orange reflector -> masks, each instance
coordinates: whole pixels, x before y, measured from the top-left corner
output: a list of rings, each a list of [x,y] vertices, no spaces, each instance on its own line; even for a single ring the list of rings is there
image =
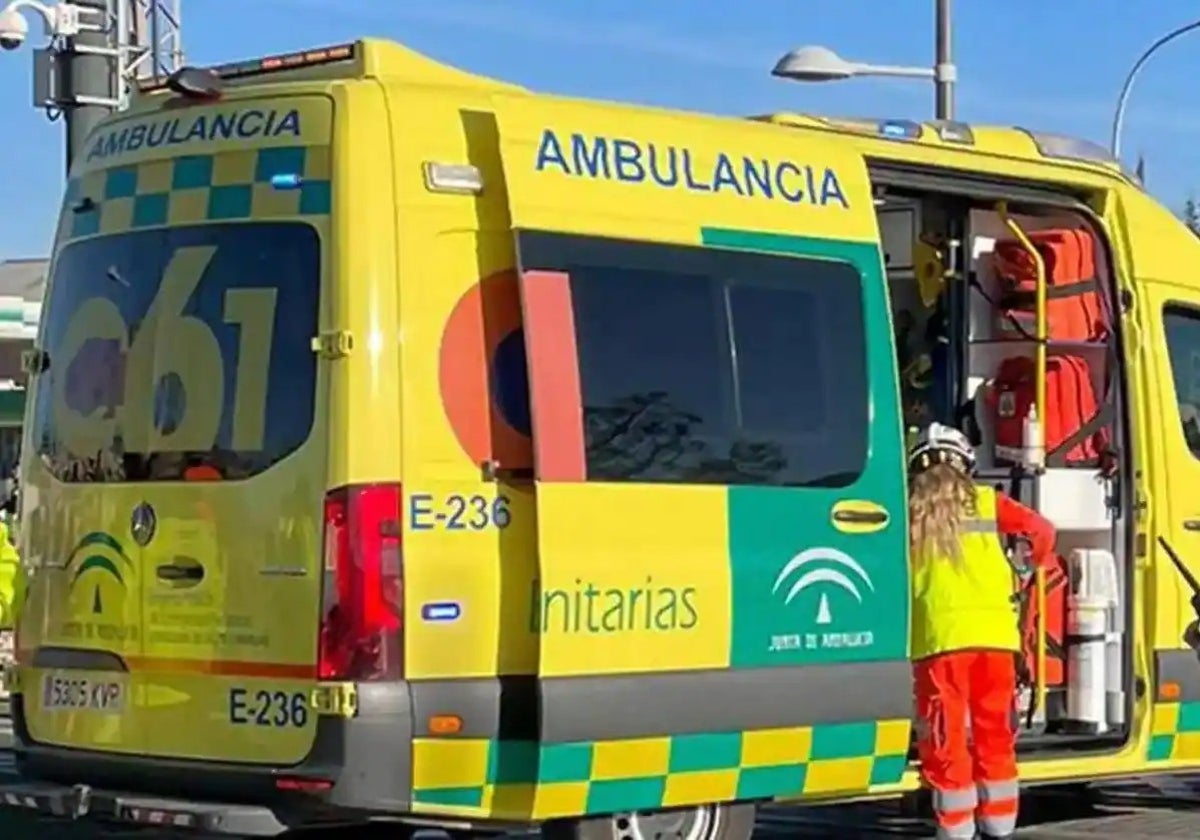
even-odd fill
[[[461,718],[455,715],[435,715],[430,717],[429,722],[429,729],[432,734],[437,735],[449,735],[458,734],[462,729],[463,722]]]
[[[185,481],[218,481],[223,477],[218,469],[209,465],[195,465],[186,468],[183,475]]]
[[[1165,701],[1176,701],[1180,699],[1182,693],[1180,684],[1175,682],[1165,682],[1160,684],[1159,689],[1159,699]]]
[[[278,777],[276,781],[276,788],[281,791],[286,791],[306,793],[317,793],[330,790],[333,785],[332,781],[321,779],[312,779],[292,777]]]

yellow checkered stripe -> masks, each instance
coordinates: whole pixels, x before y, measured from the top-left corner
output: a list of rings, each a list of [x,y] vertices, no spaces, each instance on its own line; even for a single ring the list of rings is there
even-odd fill
[[[887,720],[726,733],[706,733],[611,741],[556,744],[478,739],[416,739],[413,756],[413,810],[428,813],[454,813],[501,818],[543,819],[580,814],[660,809],[701,803],[849,794],[899,782],[907,764],[910,735],[909,720]]]
[[[264,219],[327,215],[331,210],[330,151],[328,146],[296,146],[238,150],[208,155],[190,155],[92,171],[68,181],[58,232],[59,242],[150,227],[248,219]]]
[[[1149,761],[1188,760],[1195,761],[1200,760],[1200,701],[1156,704],[1153,711],[1151,736],[1148,754]]]

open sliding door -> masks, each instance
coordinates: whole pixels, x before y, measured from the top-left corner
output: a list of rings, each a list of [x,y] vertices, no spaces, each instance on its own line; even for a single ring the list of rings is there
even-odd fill
[[[569,756],[591,752],[588,811],[656,808],[702,801],[854,791],[899,780],[909,741],[908,587],[902,440],[888,304],[869,185],[861,157],[819,136],[733,121],[704,121],[523,97],[498,102],[501,149],[517,246],[533,428],[539,562],[530,625],[540,635],[541,775],[569,775]],[[688,787],[674,780],[688,771],[715,771],[708,784]]]

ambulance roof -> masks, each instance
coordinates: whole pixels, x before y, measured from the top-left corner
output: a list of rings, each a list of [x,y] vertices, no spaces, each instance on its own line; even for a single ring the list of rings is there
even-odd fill
[[[931,154],[958,157],[974,154],[1020,163],[1057,164],[1120,178],[1138,186],[1136,181],[1103,146],[1087,140],[1015,127],[986,126],[954,122],[922,122],[903,119],[853,119],[789,113],[752,116],[751,121],[811,132],[826,132],[852,140],[865,156],[889,160],[928,162]],[[430,87],[469,88],[497,93],[539,95],[536,91],[455,68],[391,41],[366,38],[357,42],[253,59],[208,68],[228,87],[291,82],[370,78]],[[141,87],[142,94],[162,92],[170,83],[161,79]],[[605,103],[640,111],[655,110],[622,103]],[[694,114],[696,119],[730,119],[707,114]],[[133,107],[151,104],[144,100]]]

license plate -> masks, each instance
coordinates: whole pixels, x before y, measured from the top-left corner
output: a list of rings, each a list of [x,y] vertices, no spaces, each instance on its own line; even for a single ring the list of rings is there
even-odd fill
[[[123,679],[83,677],[53,673],[43,676],[41,697],[43,710],[82,710],[109,713],[120,713],[124,709],[126,689]]]

